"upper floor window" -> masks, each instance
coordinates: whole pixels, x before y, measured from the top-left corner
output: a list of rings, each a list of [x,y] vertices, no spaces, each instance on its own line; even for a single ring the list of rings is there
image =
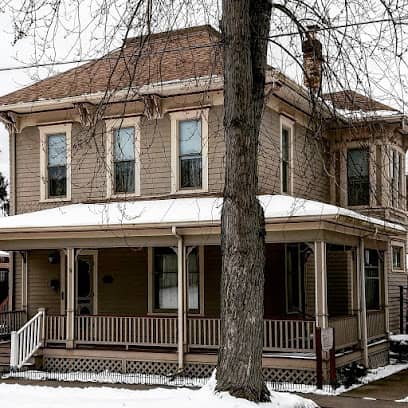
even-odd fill
[[[282,193],[292,193],[292,145],[293,133],[294,129],[293,122],[286,118],[281,116],[281,177],[281,189]]]
[[[55,134],[53,135],[47,135],[48,157],[47,169],[48,177],[48,197],[65,197],[67,188],[67,169],[66,134]]]
[[[170,114],[171,120],[172,146],[172,182],[171,188],[173,193],[189,191],[208,191],[208,110],[202,111],[191,111],[175,112]]]
[[[347,150],[347,170],[348,204],[349,206],[364,205],[369,205],[369,148],[356,148]]]
[[[139,123],[140,119],[137,117],[130,117],[128,118],[119,118],[106,121],[107,135],[107,197],[126,194],[140,195],[140,130]]]
[[[181,189],[186,188],[202,188],[202,143],[201,120],[187,120],[179,122],[179,164],[180,186]]]
[[[71,174],[70,170],[71,142],[71,124],[44,126],[40,127],[41,151],[40,150],[41,172],[41,200],[69,200],[71,193],[71,186],[70,182]]]
[[[403,154],[394,149],[390,149],[389,159],[390,165],[389,173],[390,175],[390,198],[391,206],[399,209],[402,205],[402,195],[404,175],[404,159]]]
[[[119,128],[114,130],[114,193],[135,193],[135,146],[134,127],[129,127],[127,128]]]

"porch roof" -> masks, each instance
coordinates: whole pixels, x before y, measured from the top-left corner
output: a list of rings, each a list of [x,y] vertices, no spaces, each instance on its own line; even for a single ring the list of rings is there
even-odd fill
[[[42,230],[58,230],[92,228],[100,229],[117,227],[136,228],[150,226],[158,227],[172,225],[188,226],[211,225],[220,225],[223,198],[219,197],[190,197],[179,198],[129,201],[102,203],[82,203],[67,205],[55,208],[0,218],[0,233],[15,231]],[[330,204],[283,195],[262,195],[258,197],[264,209],[266,224],[305,220],[342,220],[352,224],[360,224],[379,230],[386,230],[399,234],[406,232],[405,228],[398,224],[383,221],[377,218],[366,216],[357,212]]]

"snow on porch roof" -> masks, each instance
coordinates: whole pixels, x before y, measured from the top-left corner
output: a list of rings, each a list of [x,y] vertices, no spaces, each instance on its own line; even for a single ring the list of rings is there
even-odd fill
[[[50,228],[54,229],[59,228],[125,226],[135,226],[169,224],[183,224],[193,225],[199,223],[219,224],[221,218],[222,198],[216,197],[191,197],[187,198],[178,198],[90,204],[81,203],[12,216],[0,218],[0,233],[4,230],[15,229]],[[281,195],[263,195],[258,197],[264,209],[266,220],[300,218],[333,217],[342,216],[352,220],[366,222],[373,226],[396,230],[402,232],[406,231],[404,227],[375,218],[363,215],[351,210],[315,201]]]

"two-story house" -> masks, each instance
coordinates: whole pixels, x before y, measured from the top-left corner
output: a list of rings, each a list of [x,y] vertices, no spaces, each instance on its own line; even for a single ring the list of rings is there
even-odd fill
[[[12,252],[10,268],[10,311],[0,319],[12,334],[11,365],[19,369],[35,353],[42,355],[42,369],[56,371],[107,370],[111,371],[208,376],[215,366],[220,333],[220,277],[221,271],[220,226],[224,168],[222,50],[219,33],[209,26],[201,26],[127,40],[124,47],[92,62],[42,81],[0,98],[1,119],[9,129],[11,170],[11,216],[0,220],[0,247]],[[347,94],[338,94],[325,104],[336,111],[336,117],[326,121],[325,132],[318,135],[309,132],[312,115],[307,90],[272,68],[267,71],[267,99],[262,121],[259,152],[259,197],[266,214],[266,250],[264,320],[264,370],[266,379],[313,383],[316,378],[316,329],[335,328],[336,365],[338,369],[356,360],[375,367],[388,361],[387,332],[399,328],[394,296],[395,287],[404,280],[405,220],[406,208],[403,155],[406,151],[403,116],[387,107],[389,115],[376,116],[370,106],[354,107]],[[326,376],[329,364],[325,359],[322,365]]]

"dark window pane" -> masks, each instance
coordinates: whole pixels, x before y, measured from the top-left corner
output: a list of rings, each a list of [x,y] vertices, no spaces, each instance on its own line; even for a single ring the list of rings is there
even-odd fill
[[[177,254],[170,248],[155,248],[155,257],[154,262],[155,266],[154,285],[154,305],[155,309],[177,309],[178,304],[177,281]]]
[[[288,191],[288,164],[284,162],[282,164],[282,191],[283,193],[287,193]]]
[[[48,167],[48,197],[57,197],[66,196],[66,166],[59,166],[57,167]]]
[[[115,186],[115,190],[114,188],[115,193],[135,193],[135,161],[122,161],[120,162],[116,162],[114,168],[115,176],[114,174]]]
[[[196,247],[190,253],[188,257],[188,269],[189,283],[188,296],[189,310],[193,310],[197,311],[199,308],[199,273],[198,256],[198,252]]]
[[[347,157],[347,166],[348,188],[348,205],[369,205],[369,152],[367,148],[363,148],[361,149],[356,149],[348,150]]]
[[[202,161],[201,156],[197,157],[192,157],[186,156],[188,157],[180,157],[180,188],[198,188],[202,186]]]
[[[379,292],[380,294],[379,284],[379,280],[377,279],[367,279],[366,282],[366,301],[367,309],[379,309],[380,305]]]
[[[302,271],[303,266],[300,261],[300,249],[299,245],[295,244],[296,245],[287,245],[286,258],[286,270],[287,300],[288,312],[297,312],[301,311],[302,307],[301,300],[301,291]]]

